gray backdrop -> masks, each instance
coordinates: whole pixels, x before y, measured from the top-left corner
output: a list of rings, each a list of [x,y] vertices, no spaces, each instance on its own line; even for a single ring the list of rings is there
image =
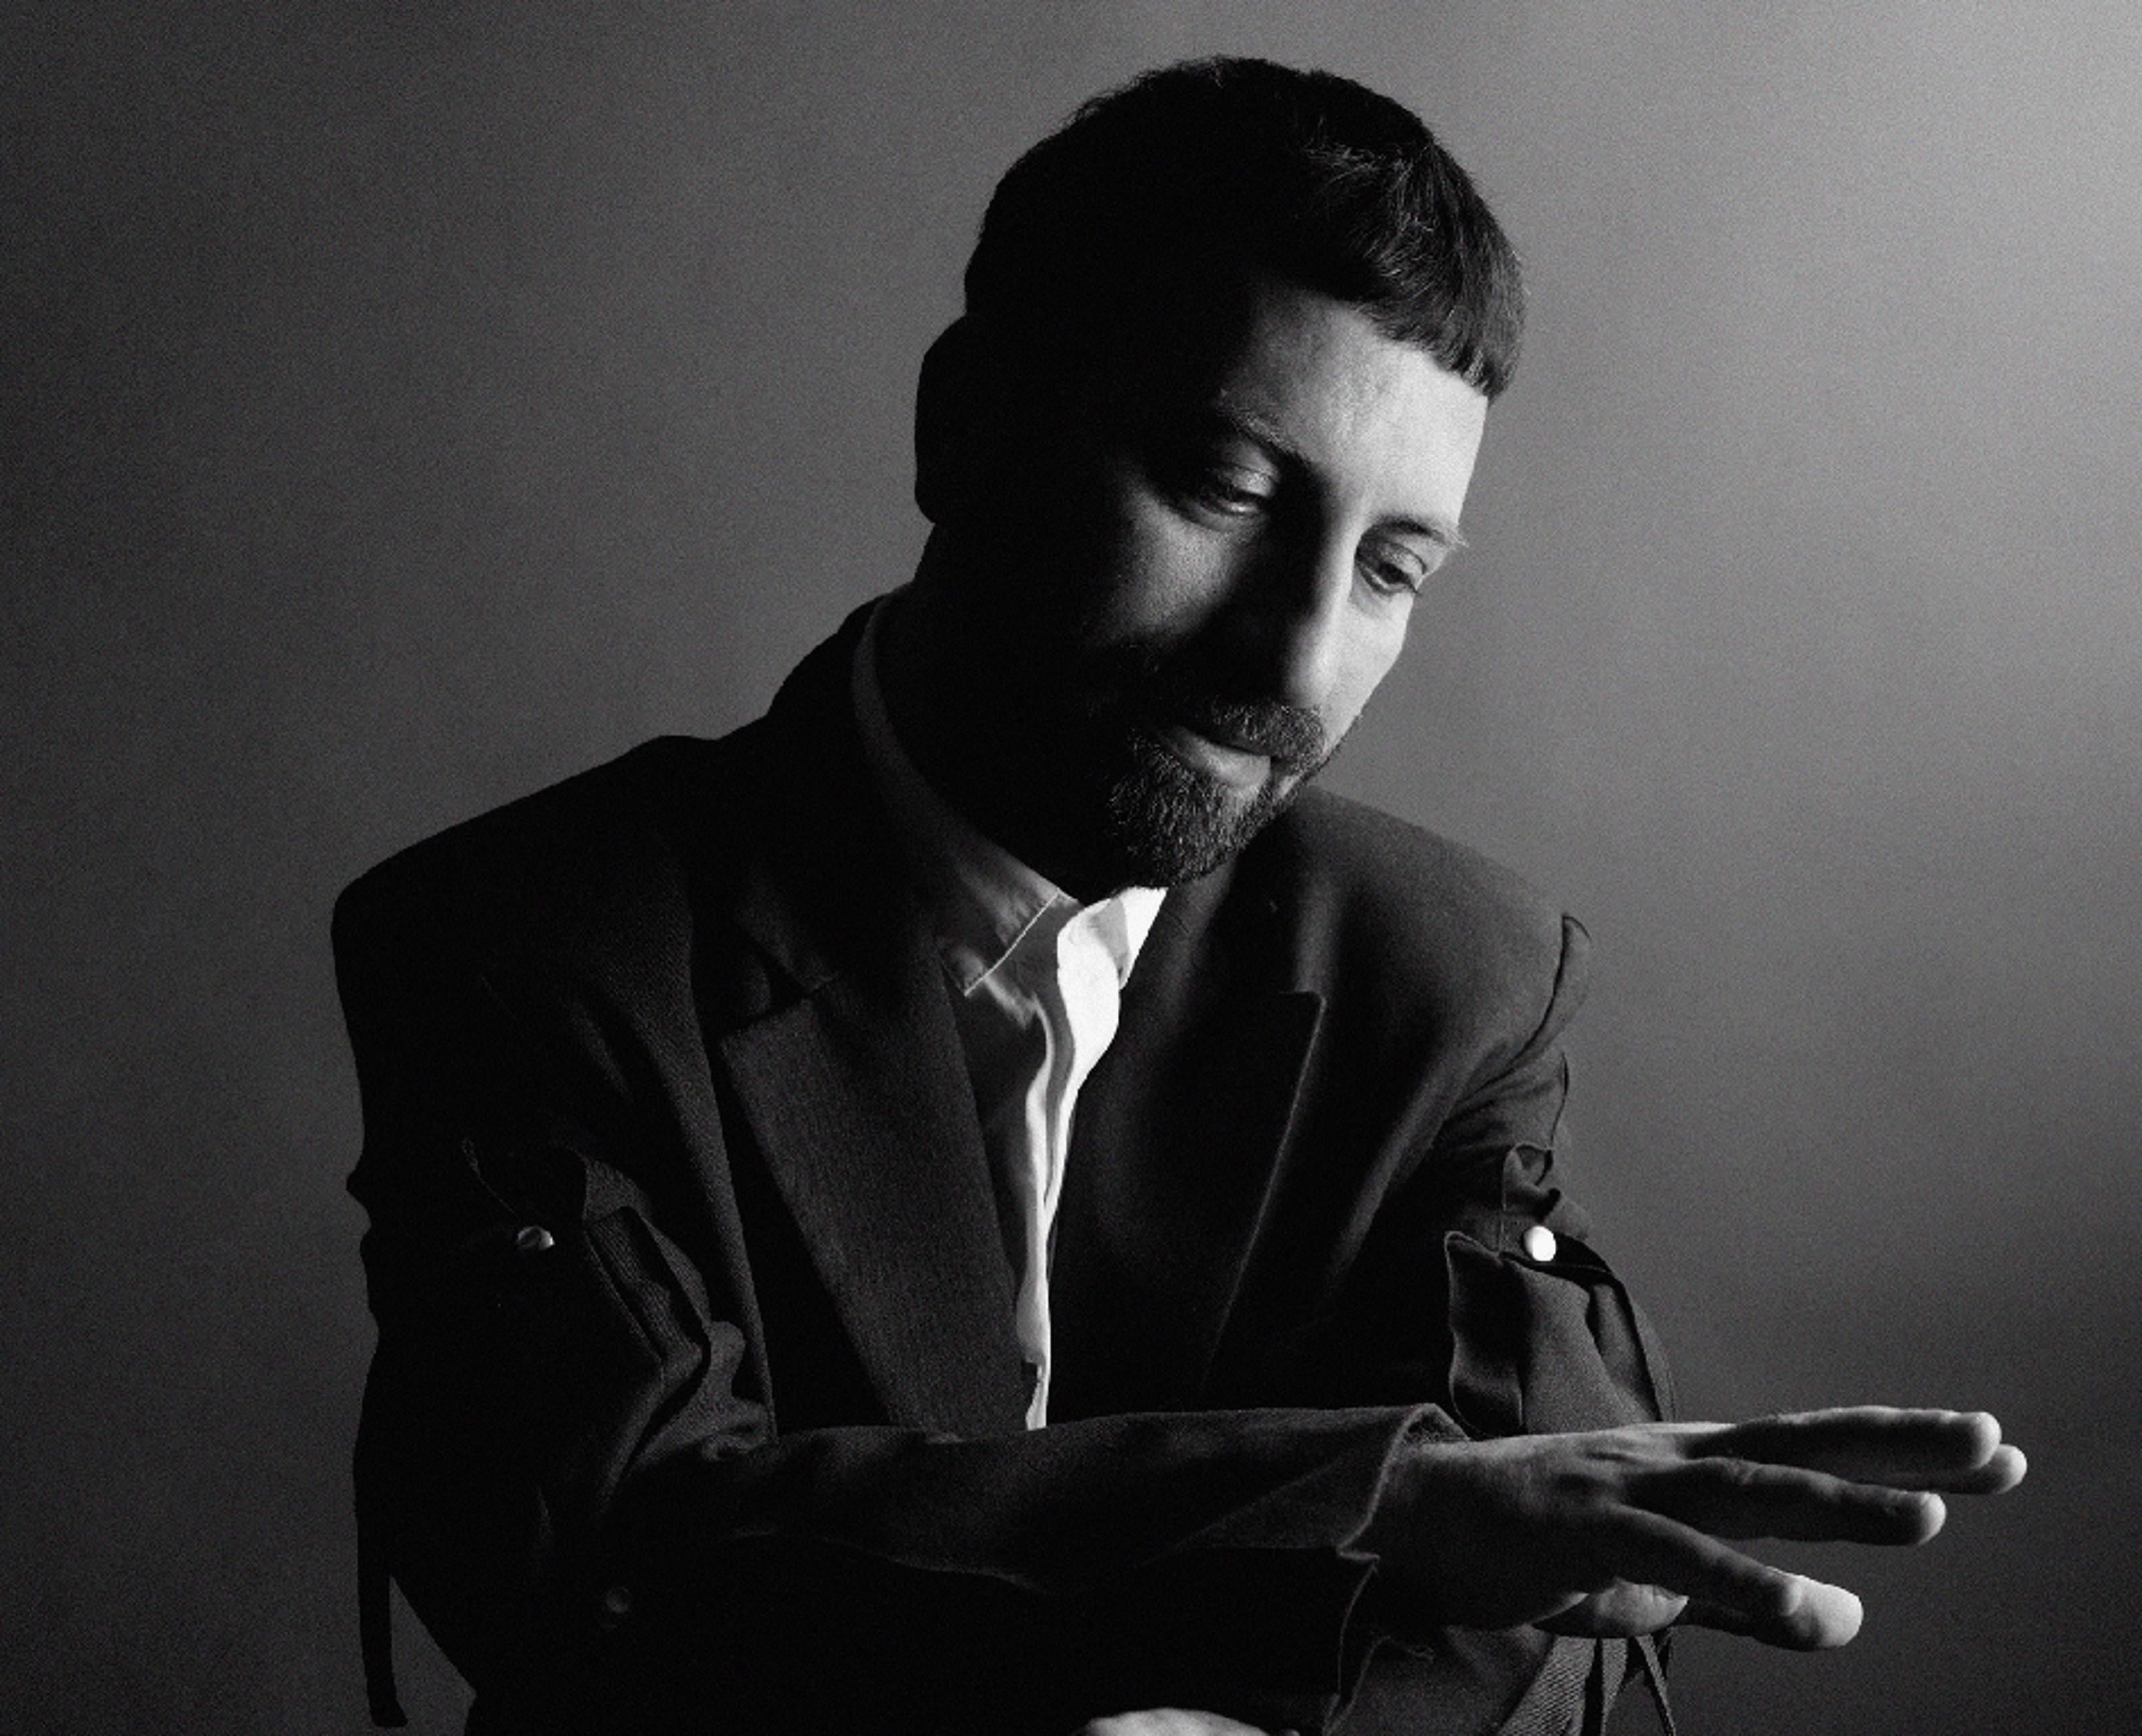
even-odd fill
[[[404,841],[663,730],[718,731],[757,713],[786,666],[856,601],[905,577],[921,533],[906,494],[911,386],[997,170],[1082,95],[1157,60],[1222,47],[1331,66],[1418,103],[1482,180],[1528,257],[1536,309],[1528,360],[1490,425],[1469,534],[1337,781],[1515,862],[1587,920],[1602,967],[1577,1049],[1581,1192],[1670,1338],[1695,1414],[1869,1398],[1991,1405],[2036,1456],[2027,1488],[1906,1559],[1801,1551],[1868,1591],[1868,1629],[1843,1655],[1784,1659],[1697,1635],[1680,1668],[1690,1733],[2142,1729],[2126,1639],[2138,1594],[2137,1059],[2142,1059],[2137,446],[2142,430],[2142,14],[2127,0],[1590,0],[1527,4],[580,4],[17,5],[0,22],[0,342],[4,342],[4,1175],[0,1175],[0,1717],[22,1731],[358,1731],[344,1463],[368,1336],[342,1180],[358,1138],[324,935],[338,886]],[[450,1729],[461,1690],[409,1627],[404,1672],[420,1729]]]

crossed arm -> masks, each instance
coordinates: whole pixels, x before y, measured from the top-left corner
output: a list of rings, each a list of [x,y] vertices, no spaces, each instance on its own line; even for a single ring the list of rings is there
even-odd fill
[[[870,1691],[920,1706],[971,1653],[927,1642],[972,1635],[972,1608],[1002,1620],[1003,1643],[979,1655],[1008,1669],[1030,1650],[1079,1710],[1198,1694],[1242,1651],[1276,1669],[1262,1623],[1337,1630],[1367,1555],[1384,1630],[1539,1626],[1604,1635],[1643,1633],[1680,1617],[1799,1646],[1842,1643],[1859,1620],[1852,1595],[1761,1566],[1730,1546],[1760,1536],[1916,1542],[1939,1526],[1942,1495],[1999,1490],[2023,1469],[1989,1418],[1942,1413],[1838,1412],[1735,1426],[1654,1424],[1524,1436],[1496,1403],[1518,1364],[1473,1358],[1459,1395],[1476,1413],[1394,1445],[1414,1393],[1441,1384],[1444,1238],[1464,1301],[1536,1311],[1520,1341],[1590,1351],[1589,1318],[1622,1318],[1547,1180],[1541,1137],[1558,1108],[1560,990],[1535,1040],[1448,1126],[1418,1186],[1380,1213],[1357,1314],[1408,1329],[1365,1334],[1360,1389],[1304,1401],[1332,1410],[1098,1419],[1005,1441],[956,1442],[872,1427],[776,1435],[748,1379],[732,1274],[698,1269],[666,1232],[672,1196],[641,1180],[640,1121],[620,1110],[595,1138],[522,1139],[562,1085],[547,1058],[590,1041],[575,1024],[551,1047],[529,1039],[595,994],[552,985],[504,1008],[435,894],[402,905],[412,944],[373,940],[364,905],[397,890],[383,880],[351,905],[342,964],[367,1106],[367,1157],[353,1184],[375,1217],[369,1255],[382,1325],[363,1482],[379,1555],[484,1693],[537,1690],[603,1660],[608,1685],[704,1658],[736,1665],[727,1694],[788,1660],[822,1686],[846,1679],[829,1664],[861,1648],[884,1672]],[[644,1568],[684,1636],[665,1650],[663,1600],[650,1593],[617,1635],[598,1634],[603,1577]],[[1152,1669],[1119,1670],[1103,1639],[1137,1646],[1136,1617],[1148,1608],[1181,1616],[1209,1645],[1162,1634]],[[1500,1249],[1534,1221],[1563,1236],[1555,1272]],[[767,1589],[813,1617],[758,1645]],[[1285,1681],[1287,1704],[1324,1692],[1332,1660],[1326,1655]],[[1236,1645],[1195,1594],[1218,1595],[1254,1634]],[[1531,1403],[1534,1426],[1566,1431],[1595,1420]],[[679,1560],[708,1583],[704,1620]],[[1237,1710],[1279,1702],[1245,1692]]]

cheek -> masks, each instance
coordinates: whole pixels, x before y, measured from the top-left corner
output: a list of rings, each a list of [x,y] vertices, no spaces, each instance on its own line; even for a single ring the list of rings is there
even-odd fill
[[[1335,743],[1357,721],[1403,651],[1406,628],[1403,615],[1394,625],[1382,622],[1365,624],[1359,641],[1352,647],[1334,693],[1325,722]]]
[[[1172,638],[1193,629],[1211,600],[1225,589],[1226,551],[1206,532],[1135,486],[1114,487],[1097,502],[1071,564],[1076,570],[1071,579],[1089,623],[1108,638]]]
[[[1162,637],[1180,637],[1196,632],[1220,607],[1228,591],[1229,570],[1225,551],[1176,518],[1134,526],[1118,547],[1116,574],[1118,601],[1124,614],[1149,632]]]

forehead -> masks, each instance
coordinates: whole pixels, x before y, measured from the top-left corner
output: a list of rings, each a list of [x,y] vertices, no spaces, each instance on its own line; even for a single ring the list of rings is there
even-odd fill
[[[1454,524],[1483,432],[1488,400],[1483,393],[1443,367],[1422,348],[1385,335],[1360,308],[1312,290],[1268,277],[1249,284],[1231,333],[1210,348],[1186,395],[1187,407],[1200,409],[1291,461],[1307,466],[1330,486],[1394,509],[1412,506]]]

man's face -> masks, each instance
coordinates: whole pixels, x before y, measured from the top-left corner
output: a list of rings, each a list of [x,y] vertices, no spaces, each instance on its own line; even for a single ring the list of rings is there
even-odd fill
[[[1125,407],[1083,417],[1078,432],[1050,431],[1009,501],[992,506],[996,572],[984,577],[968,673],[989,693],[991,739],[972,746],[1012,783],[999,803],[1006,844],[1077,892],[1178,881],[1207,872],[1241,847],[1333,753],[1399,654],[1415,598],[1452,549],[1483,427],[1486,398],[1416,348],[1386,337],[1351,305],[1273,279],[1254,284],[1233,338],[1162,386],[1143,382]]]

